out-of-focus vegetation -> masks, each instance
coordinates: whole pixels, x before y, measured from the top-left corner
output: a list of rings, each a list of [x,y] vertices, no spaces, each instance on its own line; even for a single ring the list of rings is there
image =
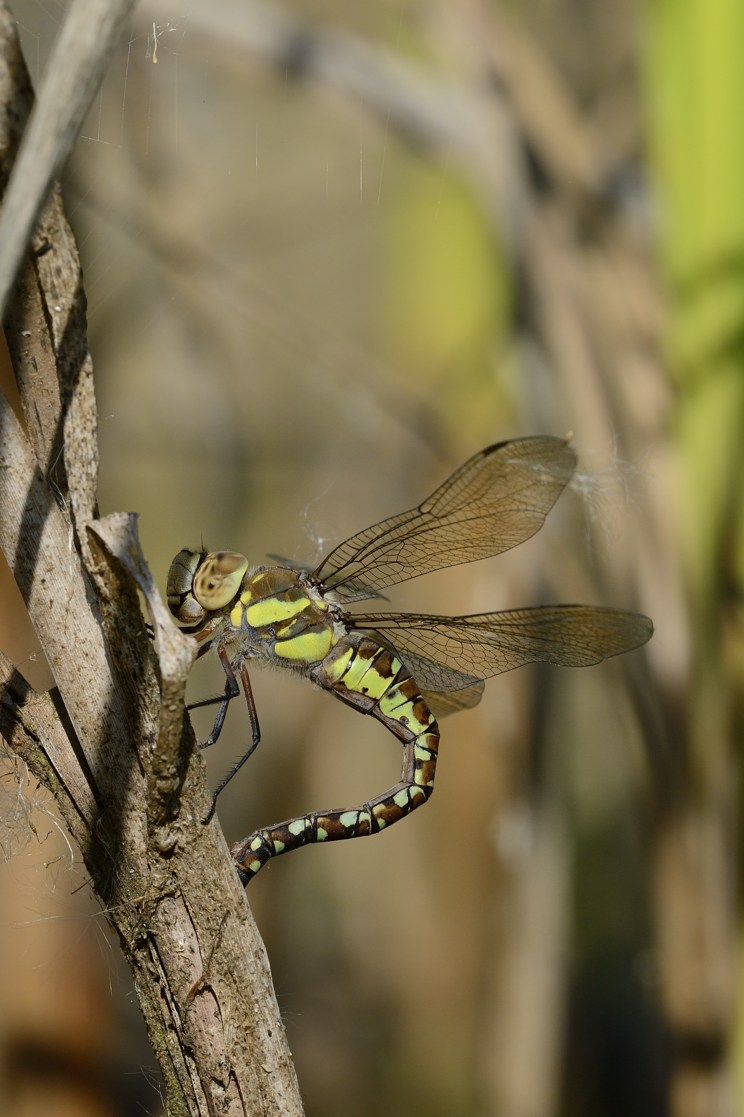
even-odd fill
[[[688,914],[686,967],[683,951],[666,974],[664,1004],[679,1047],[691,1055],[685,1073],[676,1075],[675,1104],[681,1108],[683,1092],[696,1090],[707,1112],[736,1112],[742,1105],[742,989],[731,961],[740,950],[740,829],[744,643],[742,628],[743,548],[742,429],[744,396],[743,273],[744,219],[739,202],[744,181],[744,156],[737,122],[744,100],[744,79],[738,61],[738,41],[744,28],[744,11],[729,1],[710,9],[698,2],[651,5],[646,23],[648,33],[644,79],[649,173],[655,188],[655,245],[667,296],[664,354],[674,394],[667,435],[678,467],[672,508],[691,642],[686,671],[668,680],[667,699],[678,719],[678,738],[683,745],[679,789],[684,797],[680,825],[671,826],[671,848],[660,861],[662,897],[670,898],[673,879],[696,905]],[[669,919],[683,915],[671,902],[665,912]],[[689,871],[683,882],[670,857]],[[662,921],[661,944],[672,926]]]
[[[741,140],[743,14],[737,0],[583,4],[576,0],[360,5],[308,2],[287,7],[308,33],[272,56],[267,8],[238,4],[233,35],[186,3],[163,16],[147,8],[116,60],[80,142],[67,181],[68,207],[82,246],[99,395],[103,510],[138,509],[145,552],[161,579],[179,548],[198,544],[312,560],[339,538],[417,501],[466,456],[491,440],[531,433],[574,434],[582,469],[539,537],[502,559],[457,569],[396,590],[392,606],[432,612],[472,613],[542,600],[603,602],[648,612],[658,628],[649,649],[586,672],[524,671],[490,682],[481,707],[445,722],[436,794],[428,808],[375,840],[302,851],[277,861],[251,887],[309,1114],[531,1117],[728,1117],[737,1111],[740,892],[738,855],[742,718],[742,460],[744,150]],[[229,838],[305,810],[360,802],[396,780],[400,756],[381,728],[284,673],[253,674],[264,743],[219,803]],[[14,5],[33,78],[39,75],[55,29],[45,4],[21,0]],[[246,743],[245,711],[234,709],[210,767],[215,781]],[[200,662],[193,679],[194,698],[221,687],[219,667]],[[32,902],[46,916],[67,880],[60,868]],[[351,68],[367,85],[317,59],[348,60],[359,39],[369,46]],[[107,956],[90,982],[108,980]],[[22,878],[23,852],[8,867]],[[415,93],[421,112],[401,110]],[[204,737],[210,715],[195,718]]]

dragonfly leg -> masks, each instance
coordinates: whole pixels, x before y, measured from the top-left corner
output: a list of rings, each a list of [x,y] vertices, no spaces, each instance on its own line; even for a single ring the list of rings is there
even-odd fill
[[[426,802],[433,791],[439,738],[438,724],[420,696],[415,681],[401,669],[381,700],[365,698],[369,705],[365,711],[380,719],[404,744],[403,768],[400,781],[386,792],[355,808],[311,813],[255,832],[231,848],[242,882],[246,885],[271,858],[310,843],[339,840],[371,835],[393,824]],[[338,696],[362,709],[361,694],[347,695],[337,692]]]
[[[248,749],[238,760],[221,780],[214,792],[213,797],[212,814],[219,795],[253,753],[260,742],[261,736],[257,713],[248,671],[244,663],[241,663],[241,679],[248,708],[252,731],[252,742]]]
[[[260,742],[261,736],[259,723],[248,670],[243,661],[240,668],[242,686],[248,708],[252,731],[252,740],[249,747],[227,773],[221,779],[213,793],[211,807],[203,822],[208,823],[214,814],[218,797],[224,789],[253,753]],[[218,717],[219,723],[218,736],[221,729],[228,703],[237,693],[237,682],[229,662],[225,660],[223,667],[227,663],[231,673],[228,677],[228,688],[231,678],[236,690],[227,697],[227,691]],[[214,727],[211,735],[200,747],[204,749],[215,742]]]
[[[217,652],[226,676],[226,683],[224,693],[219,696],[215,696],[188,704],[186,708],[190,711],[219,703],[219,708],[211,732],[204,742],[200,743],[199,748],[205,749],[215,744],[219,737],[223,727],[229,702],[239,695],[239,687],[238,682],[226,651],[224,647],[220,647]],[[255,715],[252,693],[248,703],[250,711]],[[241,675],[244,670],[241,666]]]
[[[218,655],[226,676],[226,683],[223,695],[198,701],[187,706],[188,711],[219,703],[219,708],[210,734],[199,746],[200,750],[210,747],[218,740],[223,727],[228,705],[241,692],[235,672],[224,647],[218,647]],[[210,809],[204,820],[205,824],[210,821],[214,813],[219,795],[253,753],[260,742],[261,734],[249,675],[245,662],[241,662],[240,669],[241,682],[248,709],[252,732],[251,745],[221,780],[213,793]]]

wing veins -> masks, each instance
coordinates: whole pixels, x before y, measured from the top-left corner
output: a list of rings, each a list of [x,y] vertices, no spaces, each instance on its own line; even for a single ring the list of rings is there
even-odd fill
[[[496,444],[467,461],[420,505],[382,521],[345,540],[329,553],[312,574],[321,585],[346,600],[361,600],[371,586],[382,588],[434,570],[495,555],[517,545],[536,533],[575,468],[575,453],[563,439],[536,437]]]
[[[374,631],[406,661],[408,656],[413,675],[421,687],[433,690],[458,689],[475,681],[508,671],[530,662],[546,662],[561,666],[587,666],[638,647],[648,640],[654,628],[649,619],[639,614],[608,608],[577,605],[556,605],[458,617],[397,613],[358,614],[351,618],[354,628]]]

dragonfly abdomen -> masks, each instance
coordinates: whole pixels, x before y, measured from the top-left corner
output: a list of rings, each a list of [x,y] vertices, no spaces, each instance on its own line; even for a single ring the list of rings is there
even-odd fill
[[[404,745],[404,758],[400,781],[387,791],[356,808],[317,812],[257,831],[231,849],[246,883],[273,857],[303,845],[371,835],[393,824],[427,801],[433,791],[439,740],[439,728],[436,720],[421,696],[417,683],[394,653],[370,638],[351,633],[340,641],[323,662],[311,671],[311,677],[342,700],[378,718]]]

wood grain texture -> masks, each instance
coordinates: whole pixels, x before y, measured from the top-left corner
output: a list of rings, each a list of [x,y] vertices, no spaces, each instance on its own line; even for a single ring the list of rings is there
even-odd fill
[[[85,332],[85,299],[76,247],[55,191],[45,210],[7,316],[8,345],[19,384],[25,425],[0,395],[0,543],[12,568],[57,684],[52,694],[34,695],[8,660],[0,660],[0,729],[7,743],[54,795],[132,970],[141,1005],[164,1077],[170,1113],[292,1115],[303,1113],[296,1078],[272,986],[267,958],[217,822],[203,823],[211,801],[182,700],[194,647],[172,624],[138,548],[135,518],[122,515],[96,521],[95,485],[97,474],[96,415],[92,370]],[[29,91],[9,12],[0,4],[0,82],[12,127],[0,132],[0,173],[6,182],[29,106]],[[156,639],[149,639],[136,590],[140,588],[148,603]]]

